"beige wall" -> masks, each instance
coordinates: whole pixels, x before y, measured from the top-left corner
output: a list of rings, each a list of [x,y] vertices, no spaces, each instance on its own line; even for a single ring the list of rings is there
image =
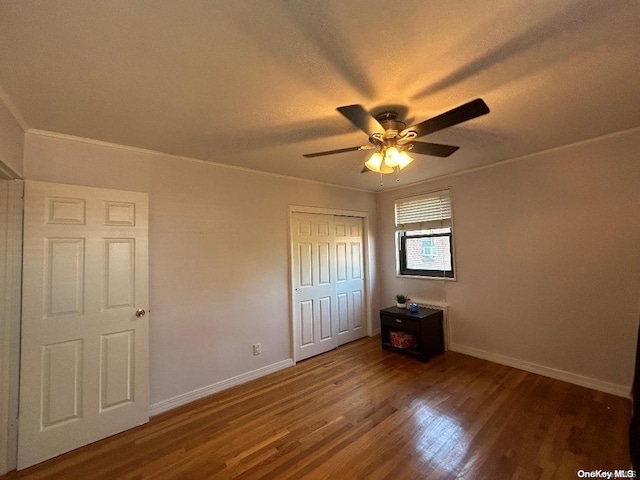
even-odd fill
[[[25,176],[29,179],[149,192],[150,200],[151,383],[153,404],[289,358],[287,208],[290,204],[365,211],[371,213],[371,246],[377,253],[377,275],[373,311],[393,303],[393,294],[403,291],[420,300],[445,301],[451,306],[452,347],[483,352],[626,388],[631,384],[640,297],[640,134],[636,131],[550,152],[501,165],[377,195],[377,211],[373,194],[233,169],[171,157],[29,133],[25,145]],[[393,227],[393,199],[451,186],[454,214],[457,280],[452,282],[396,278]],[[251,344],[262,342],[263,355],[252,357]]]
[[[536,155],[528,158],[378,195],[379,295],[391,304],[395,292],[405,292],[418,299],[444,301],[450,305],[452,349],[475,350],[476,354],[496,355],[611,384],[614,389],[628,390],[632,380],[640,298],[640,130]],[[453,207],[457,281],[443,281],[396,278],[395,261],[393,199],[444,188],[451,187]]]
[[[0,163],[3,163],[11,169],[18,176],[22,175],[23,171],[23,159],[24,131],[0,98]],[[16,175],[10,175],[12,178]]]
[[[25,175],[27,179],[148,192],[150,204],[150,312],[151,329],[150,358],[152,404],[291,358],[290,345],[287,217],[289,204],[370,212],[370,230],[375,229],[375,194],[234,169],[157,154],[153,154],[28,133],[25,146]],[[252,344],[262,342],[262,355],[252,357]]]

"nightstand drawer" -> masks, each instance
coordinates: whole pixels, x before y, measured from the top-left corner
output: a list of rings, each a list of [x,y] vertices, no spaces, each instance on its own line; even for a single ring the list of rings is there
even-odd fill
[[[387,316],[382,316],[381,321],[382,325],[393,328],[394,327],[401,329],[408,332],[420,332],[420,321],[416,320],[404,318],[399,318]]]

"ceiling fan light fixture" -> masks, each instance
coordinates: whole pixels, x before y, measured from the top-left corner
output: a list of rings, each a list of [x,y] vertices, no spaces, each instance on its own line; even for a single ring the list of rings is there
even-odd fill
[[[377,173],[387,174],[388,173],[393,173],[393,168],[387,165],[384,157],[381,152],[375,152],[365,163],[365,165],[368,169]]]
[[[394,173],[394,168],[386,164],[386,162],[383,162],[380,168],[380,172],[383,174],[387,174]]]
[[[380,152],[376,152],[365,162],[365,166],[370,170],[379,173],[383,161],[383,157],[381,153]]]
[[[448,157],[457,151],[460,147],[414,140],[419,138],[490,113],[490,109],[482,99],[478,98],[431,118],[410,126],[406,128],[406,123],[398,119],[398,113],[394,111],[387,111],[373,116],[361,105],[356,104],[340,107],[336,109],[353,124],[369,136],[369,144],[302,155],[308,158],[364,150],[376,150],[365,163],[365,168],[360,172],[372,171],[382,174],[398,173],[415,160],[407,152],[444,158]]]
[[[408,155],[406,151],[400,151],[398,155],[398,162],[397,167],[401,170],[411,163],[414,159],[410,156]]]
[[[389,146],[391,147],[386,148],[384,154],[384,163],[388,166],[393,168],[399,165],[400,159],[400,154],[399,149],[394,146]]]

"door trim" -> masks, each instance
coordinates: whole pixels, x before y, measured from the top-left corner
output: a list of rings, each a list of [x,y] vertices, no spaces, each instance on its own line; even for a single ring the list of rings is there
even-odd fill
[[[292,214],[297,213],[320,214],[326,215],[355,217],[363,219],[363,262],[365,281],[364,280],[365,294],[365,310],[366,332],[368,336],[372,336],[372,321],[371,317],[372,307],[372,303],[371,294],[372,290],[370,270],[370,266],[372,263],[369,238],[369,212],[352,210],[335,209],[329,208],[309,206],[293,205],[288,205],[287,226],[288,260],[289,301],[290,347],[291,357],[295,365],[298,360],[296,357],[295,340],[297,333],[297,326],[294,320],[294,273],[293,269],[294,261],[294,253],[291,235]]]
[[[0,261],[3,265],[0,269],[3,287],[1,292],[0,329],[0,363],[2,367],[0,373],[0,423],[3,427],[0,431],[0,475],[15,469],[17,465],[18,413],[19,397],[19,357],[21,310],[22,223],[23,211],[23,194],[24,182],[20,180],[4,180],[7,184],[7,210],[0,212],[7,224],[6,238],[1,241],[6,243],[6,250]]]

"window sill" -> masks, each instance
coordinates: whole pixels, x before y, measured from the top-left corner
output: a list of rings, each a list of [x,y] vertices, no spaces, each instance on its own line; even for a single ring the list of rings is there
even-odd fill
[[[457,281],[456,277],[451,278],[447,277],[433,277],[417,275],[401,275],[397,273],[396,274],[396,278],[400,278],[405,279],[403,278],[415,279],[430,280],[451,281]]]

